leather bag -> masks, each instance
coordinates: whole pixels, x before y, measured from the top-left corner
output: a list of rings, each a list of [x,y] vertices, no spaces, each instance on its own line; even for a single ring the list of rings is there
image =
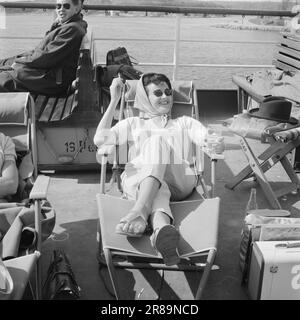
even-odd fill
[[[126,65],[133,66],[133,64],[138,64],[137,61],[131,61],[136,59],[132,57],[128,54],[126,47],[118,47],[118,48],[111,50],[107,52],[106,60],[106,64],[107,66],[112,65],[118,65],[122,64]]]
[[[46,280],[43,287],[43,299],[50,300],[74,300],[79,299],[80,295],[80,288],[77,283],[69,260],[67,256],[64,251],[60,249],[53,250],[52,260],[48,269],[47,276]]]

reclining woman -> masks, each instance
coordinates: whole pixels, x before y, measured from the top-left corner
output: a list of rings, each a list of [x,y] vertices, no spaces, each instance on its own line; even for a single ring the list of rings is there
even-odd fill
[[[194,143],[201,146],[205,144],[207,129],[198,121],[190,117],[185,116],[174,119],[170,118],[171,109],[173,104],[172,90],[170,80],[163,74],[150,73],[143,75],[137,84],[135,102],[135,107],[144,113],[144,118],[134,117],[124,119],[111,128],[114,112],[120,98],[123,84],[120,78],[115,78],[110,88],[111,94],[111,100],[106,112],[98,125],[94,138],[94,143],[99,147],[103,144],[116,144],[121,145],[128,142],[129,146],[129,160],[121,177],[124,196],[135,201],[132,210],[122,218],[116,228],[116,232],[130,237],[138,237],[142,236],[149,222],[153,230],[151,237],[151,242],[154,248],[161,254],[166,265],[172,265],[179,262],[177,247],[179,239],[179,232],[173,225],[174,218],[170,209],[170,200],[182,200],[191,194],[197,183],[197,177],[181,153]],[[216,153],[222,153],[224,149],[224,144],[222,136],[218,141],[216,148]]]
[[[16,157],[15,146],[11,138],[7,136],[0,132],[0,203],[8,202],[8,197],[15,194],[17,192],[18,182],[18,172],[16,164]]]
[[[36,232],[34,228],[35,215],[34,206],[30,204],[27,198],[21,199],[15,203],[15,195],[19,196],[19,192],[18,188],[21,184],[22,178],[20,178],[16,162],[17,156],[13,140],[9,137],[0,132],[0,258],[6,259],[18,256],[19,248],[28,248],[35,244],[36,238]],[[43,223],[42,224],[42,236],[43,242],[51,233],[55,224],[55,213],[48,202],[42,202]]]
[[[18,184],[18,172],[16,164],[16,157],[15,146],[13,142],[10,137],[6,136],[0,132],[0,210],[1,212],[1,204],[9,202],[9,197],[17,192]],[[0,242],[4,234],[2,226],[6,221],[6,217],[0,212]],[[1,248],[1,241],[0,243],[0,250]]]
[[[43,39],[34,50],[6,59],[0,60],[0,92],[28,91],[48,95],[58,95],[66,93],[76,76],[76,70],[78,62],[79,52],[82,39],[86,32],[87,24],[82,17],[81,11],[83,0],[57,0],[56,5],[57,18]]]

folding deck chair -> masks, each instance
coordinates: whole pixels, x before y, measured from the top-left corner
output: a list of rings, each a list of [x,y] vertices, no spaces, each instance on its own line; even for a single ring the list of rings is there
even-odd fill
[[[269,126],[276,128],[277,123],[276,122],[263,119],[251,118],[248,114],[245,113],[238,115],[240,123],[237,125],[233,123],[231,126],[232,131],[239,136],[241,147],[248,161],[248,165],[236,175],[234,177],[231,181],[225,184],[226,188],[233,189],[244,180],[252,177],[256,178],[270,205],[274,209],[282,209],[278,198],[293,191],[300,189],[300,181],[294,170],[292,165],[287,156],[296,148],[300,145],[300,139],[286,141],[277,139],[274,135],[278,129],[273,132],[271,128],[266,128]],[[269,181],[265,173],[279,162],[291,181],[289,185],[277,190],[273,190]],[[258,155],[253,149],[249,143],[248,138],[261,141],[266,141],[270,144],[265,151]],[[237,121],[236,117],[233,121]]]
[[[295,153],[295,149],[300,145],[299,139],[284,142],[278,141],[270,134],[267,138],[270,144],[266,151],[259,155],[255,154],[246,139],[238,132],[234,132],[241,136],[240,142],[242,148],[248,160],[249,164],[225,186],[232,189],[245,179],[255,175],[260,185],[272,208],[277,209],[281,208],[278,198],[294,190],[299,189],[299,180],[293,169],[293,167],[287,157],[288,153]],[[292,115],[299,119],[299,91],[291,85],[292,91],[286,89],[287,84],[280,86],[276,85],[276,79],[275,75],[277,71],[295,74],[295,78],[299,79],[300,65],[300,37],[289,33],[282,33],[275,49],[275,54],[272,62],[277,69],[261,71],[263,75],[268,75],[269,79],[262,80],[258,79],[258,83],[254,84],[253,75],[233,75],[232,80],[237,86],[238,110],[240,114],[243,111],[249,111],[253,106],[252,102],[261,103],[267,96],[284,96],[293,103]],[[291,180],[291,184],[286,188],[274,192],[264,173],[280,161],[283,168]],[[253,138],[261,141],[263,130]],[[286,80],[284,74],[282,80],[283,84]],[[274,80],[274,85],[270,86],[271,80]]]
[[[120,299],[120,292],[118,288],[116,268],[168,270],[181,271],[203,271],[194,299],[200,299],[215,259],[217,248],[219,208],[219,197],[214,197],[215,189],[215,164],[218,159],[224,159],[223,155],[211,155],[212,170],[211,179],[212,177],[211,191],[204,182],[203,175],[204,168],[203,163],[203,152],[196,152],[198,159],[202,159],[198,168],[200,184],[189,198],[183,201],[171,203],[171,209],[177,219],[175,223],[181,234],[179,245],[180,263],[176,266],[164,266],[162,259],[152,247],[148,235],[140,238],[128,238],[115,233],[115,226],[119,221],[133,205],[133,201],[121,199],[120,195],[111,195],[106,192],[105,188],[107,163],[109,154],[116,146],[104,146],[98,150],[97,158],[102,167],[101,171],[100,192],[97,196],[97,200],[100,226],[100,246],[103,251],[116,298]],[[172,85],[174,92],[174,104],[172,110],[172,116],[189,115],[198,119],[198,109],[196,93],[191,82],[174,81]],[[129,80],[126,84],[127,90],[126,95],[123,91],[118,115],[119,121],[125,113],[126,117],[134,115],[139,111],[133,107],[137,80]],[[112,179],[119,183],[119,169],[116,156],[113,161],[113,174]],[[126,258],[126,261],[120,261],[119,256]]]
[[[32,290],[33,297],[37,299],[41,299],[41,266],[39,260],[41,254],[42,236],[42,228],[41,221],[46,217],[42,217],[41,202],[46,199],[48,185],[50,178],[45,176],[37,175],[37,158],[36,141],[35,120],[34,101],[29,93],[23,92],[21,93],[0,93],[0,132],[11,137],[15,145],[18,158],[17,162],[19,173],[19,201],[23,199],[24,193],[24,181],[28,179],[33,181],[33,185],[29,194],[26,195],[34,205],[34,226],[37,236],[36,245],[22,254],[21,256],[10,258],[3,261],[9,272],[13,281],[13,291],[10,298],[14,300],[22,299],[27,284],[29,283],[35,270],[35,295]],[[53,227],[55,222],[55,212],[52,211],[53,216],[49,218]],[[1,249],[4,250],[4,245],[2,248],[2,244],[9,231],[9,229],[0,242]],[[15,218],[9,228],[13,228],[17,219]],[[18,163],[21,158],[20,164]]]

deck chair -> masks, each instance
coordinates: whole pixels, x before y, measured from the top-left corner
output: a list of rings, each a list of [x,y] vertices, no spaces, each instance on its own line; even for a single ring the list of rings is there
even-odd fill
[[[107,162],[110,152],[116,146],[104,146],[97,152],[97,158],[101,166],[100,192],[97,196],[98,209],[100,226],[100,242],[105,258],[116,298],[121,299],[117,281],[116,268],[124,268],[187,271],[203,271],[203,273],[196,292],[195,299],[200,299],[216,256],[217,246],[219,207],[220,198],[216,197],[211,198],[215,191],[215,164],[218,159],[222,159],[224,155],[211,155],[213,171],[212,176],[212,186],[211,191],[204,182],[203,173],[203,161],[198,167],[200,185],[194,191],[192,195],[183,201],[171,203],[171,209],[176,217],[176,225],[179,229],[181,236],[179,247],[179,253],[182,261],[176,266],[165,266],[160,256],[153,250],[148,235],[137,239],[128,238],[115,234],[115,226],[123,215],[130,210],[134,202],[123,199],[118,195],[106,193],[105,187]],[[192,82],[173,81],[172,85],[174,92],[174,104],[172,110],[172,116],[189,115],[198,119],[197,98]],[[123,114],[127,117],[134,115],[139,111],[133,107],[136,85],[137,81],[131,80],[126,83],[127,91],[123,92],[117,118],[122,119]],[[119,169],[116,156],[113,160],[113,171],[112,179],[109,183],[110,187],[113,181],[118,184]],[[198,156],[202,160],[203,152],[195,152],[194,157]],[[126,261],[117,260],[120,256],[125,257]]]
[[[300,145],[300,139],[290,140],[281,140],[276,138],[276,132],[281,130],[280,129],[278,122],[262,119],[252,118],[246,113],[244,113],[236,116],[229,128],[230,130],[239,136],[241,147],[248,161],[248,165],[236,175],[234,177],[231,181],[225,184],[226,188],[233,189],[244,180],[253,177],[255,177],[270,205],[274,209],[281,209],[281,205],[278,198],[300,188],[300,182],[298,177],[295,172],[291,163],[288,159],[288,155]],[[286,186],[278,190],[273,190],[270,183],[267,178],[266,173],[269,170],[279,162],[290,179],[290,183]],[[257,154],[253,149],[248,139],[258,140],[258,143],[265,142],[269,143],[269,145],[263,153]]]
[[[35,272],[35,290],[32,290],[33,297],[37,299],[41,299],[41,267],[39,259],[41,252],[42,239],[43,235],[42,222],[46,221],[51,233],[55,223],[55,212],[51,211],[50,215],[46,219],[42,210],[43,203],[46,199],[49,177],[43,176],[37,174],[37,158],[34,103],[30,94],[25,92],[20,93],[0,93],[0,132],[11,137],[16,147],[17,159],[17,164],[19,172],[19,187],[16,195],[11,200],[16,202],[4,203],[0,205],[8,207],[11,206],[11,215],[7,214],[8,227],[7,231],[0,242],[0,253],[5,256],[4,263],[8,270],[13,281],[13,291],[9,299],[17,300],[22,299],[26,287],[29,284],[31,288],[31,281]],[[36,239],[33,246],[22,251],[18,246],[20,242],[21,233],[23,225],[19,216],[14,211],[16,208],[16,204],[26,210],[26,205],[30,202],[31,204],[30,210],[32,211],[33,227],[35,231]],[[7,251],[14,252],[7,255]],[[9,247],[4,244],[10,244]]]

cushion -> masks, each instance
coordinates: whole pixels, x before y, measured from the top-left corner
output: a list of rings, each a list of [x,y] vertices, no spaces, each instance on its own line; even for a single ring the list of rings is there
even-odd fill
[[[28,103],[29,99],[29,92],[20,92],[16,93],[12,92],[10,93],[0,93],[0,124],[4,123],[7,124],[11,123],[12,124],[22,124],[27,125],[28,115],[27,109],[26,107]]]
[[[173,102],[175,103],[186,104],[192,104],[193,102],[193,85],[192,81],[172,81],[171,83],[174,90],[173,98]]]
[[[29,137],[27,125],[28,121],[28,116],[27,105],[29,102],[29,93],[25,92],[20,92],[16,93],[0,93],[0,132],[4,133],[5,135],[10,136],[15,144],[16,151],[27,151],[29,147]]]

